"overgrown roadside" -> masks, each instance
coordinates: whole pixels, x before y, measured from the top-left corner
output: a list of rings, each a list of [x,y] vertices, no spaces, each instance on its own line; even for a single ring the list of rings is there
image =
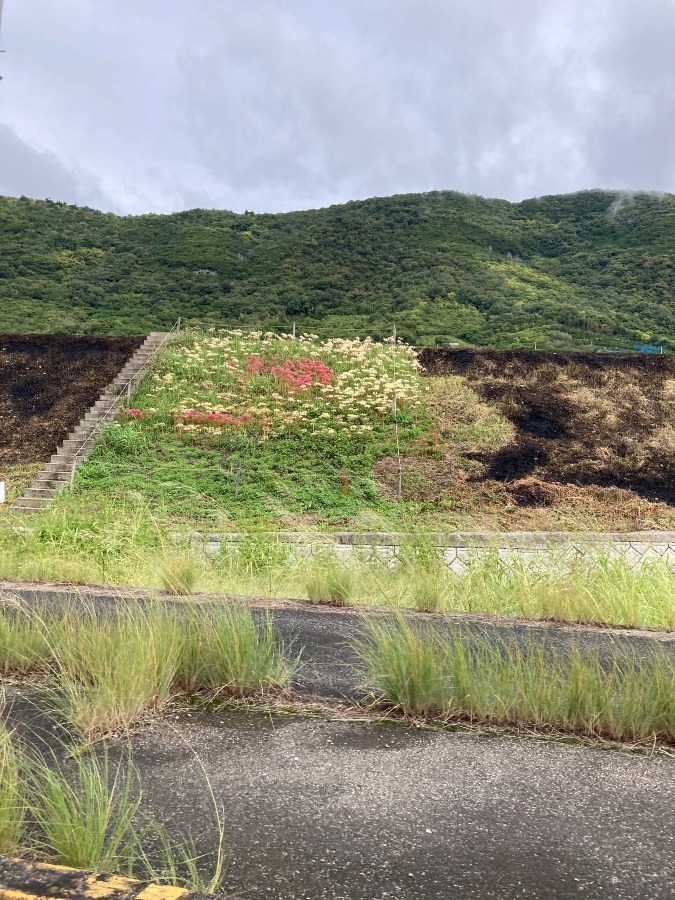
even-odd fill
[[[283,603],[243,600],[231,606],[221,598],[206,597],[169,603],[166,621],[161,613],[161,639],[165,654],[173,652],[166,642],[175,640],[173,610],[191,629],[214,614],[229,621],[227,609],[251,611],[259,629],[273,629],[277,646],[282,647],[298,662],[287,669],[286,684],[301,697],[369,704],[378,697],[393,706],[401,705],[396,696],[382,689],[384,683],[371,664],[368,676],[368,658],[358,650],[370,641],[372,627],[390,627],[401,621],[414,632],[450,646],[460,642],[470,655],[480,651],[507,662],[520,657],[537,660],[539,674],[532,672],[527,677],[541,683],[548,670],[564,681],[575,678],[581,695],[588,689],[590,703],[607,704],[597,693],[598,683],[611,682],[612,672],[633,666],[627,677],[636,683],[658,667],[664,680],[664,690],[675,696],[675,633],[667,632],[633,631],[490,618],[478,616],[426,616],[414,613],[396,614],[384,609],[356,613],[350,610],[310,606],[289,601]],[[93,612],[105,622],[120,617],[123,624],[131,614],[132,631],[145,646],[149,640],[143,636],[146,626],[138,614],[156,617],[160,611],[149,592],[134,592],[133,598],[109,592],[97,594],[27,587],[2,590],[4,617],[18,601],[43,617],[46,609],[56,622],[84,609],[90,618]],[[531,710],[500,718],[506,724],[546,724],[546,714],[540,714],[537,697],[530,697]],[[92,711],[81,688],[74,682],[68,702],[85,721]],[[216,675],[211,687],[232,693],[232,674],[214,659]],[[637,705],[631,714],[636,721],[626,721],[626,736],[633,740],[640,721],[648,722],[648,710]],[[131,680],[136,697],[137,682],[131,673],[144,662],[131,659],[124,666],[124,691]],[[274,675],[282,661],[274,662],[270,648],[265,652],[269,657],[269,683],[283,685],[284,679]],[[567,725],[569,732],[605,733],[587,726],[586,719],[573,726],[574,716]],[[664,735],[675,734],[675,709],[665,713]],[[497,720],[487,707],[474,709],[475,720]],[[156,698],[154,674],[143,697]],[[418,660],[406,661],[404,653],[394,653],[404,667],[417,665]],[[131,723],[146,706],[145,700],[127,722]],[[436,711],[446,716],[451,705],[436,706]],[[575,659],[580,663],[584,672],[573,674]],[[201,665],[196,657],[189,665],[198,672]],[[251,687],[265,684],[252,674]],[[197,676],[193,689],[208,684]],[[466,717],[466,710],[458,706],[457,715]],[[17,655],[17,638],[9,645]],[[548,724],[556,726],[561,722],[554,716]],[[623,680],[615,689],[622,691]]]

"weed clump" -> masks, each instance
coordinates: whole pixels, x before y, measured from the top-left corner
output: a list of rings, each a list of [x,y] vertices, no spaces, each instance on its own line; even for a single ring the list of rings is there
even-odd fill
[[[162,586],[167,593],[179,596],[186,596],[192,594],[196,585],[199,574],[199,563],[193,556],[183,553],[171,556],[167,555],[163,560],[160,575]]]
[[[451,638],[432,628],[415,629],[399,616],[387,622],[367,621],[367,638],[356,647],[382,700],[398,708],[407,717],[465,718],[504,725],[548,727],[621,741],[675,740],[675,663],[663,653],[644,661],[627,654],[607,665],[597,654],[582,654],[576,647],[568,654],[552,654],[535,642],[524,647],[511,643],[480,643],[458,636]]]
[[[26,806],[24,781],[20,769],[20,757],[13,745],[11,733],[4,725],[0,725],[0,855],[13,855],[19,846],[23,832]]]
[[[349,603],[353,595],[355,587],[355,575],[346,565],[340,565],[337,560],[327,559],[315,559],[310,569],[306,581],[306,589],[308,598],[312,603],[336,606],[344,606]]]
[[[121,874],[213,894],[221,889],[226,867],[224,848],[225,831],[220,810],[205,772],[208,787],[213,801],[218,841],[211,872],[204,871],[204,859],[197,852],[191,840],[169,839],[166,829],[143,809],[141,781],[130,752],[112,766],[107,751],[79,753],[66,762],[59,762],[55,756],[46,757],[27,753],[13,745],[12,734],[0,725],[0,853],[41,858],[60,865],[103,872]],[[23,827],[28,819],[31,827]]]
[[[32,792],[31,812],[41,831],[40,850],[61,865],[84,869],[111,872],[119,871],[121,865],[135,856],[138,838],[134,826],[134,819],[140,809],[141,795],[135,771],[129,764],[125,769],[121,761],[111,775],[107,752],[101,762],[94,756],[79,757],[69,773],[65,773],[57,766],[53,767],[41,760],[29,766]]]
[[[216,607],[202,616],[191,616],[187,619],[177,680],[178,687],[187,693],[203,689],[222,691],[232,696],[239,697],[283,687],[290,679],[295,666],[277,643],[269,614],[262,625],[256,624],[250,610],[243,606],[228,605]]]
[[[209,609],[198,605],[175,610],[158,604],[130,605],[128,609],[98,613],[91,607],[41,615],[20,609],[0,610],[0,672],[41,671],[53,683],[49,691],[53,707],[89,742],[129,727],[141,719],[162,709],[172,697],[200,690],[216,691],[239,697],[285,687],[292,675],[297,663],[289,658],[276,636],[270,617],[259,623],[247,607],[225,605]]]
[[[161,709],[171,697],[182,649],[181,629],[176,617],[157,607],[133,608],[118,616],[98,616],[91,610],[81,616],[69,615],[46,626],[56,644],[52,668],[56,675],[57,686],[53,693],[54,703],[67,720],[90,740],[128,727],[149,711]]]

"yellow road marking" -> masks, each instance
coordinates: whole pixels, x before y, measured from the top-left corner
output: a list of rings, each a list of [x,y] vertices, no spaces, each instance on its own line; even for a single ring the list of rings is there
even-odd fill
[[[102,900],[115,892],[120,892],[127,893],[140,883],[136,880],[125,877],[113,875],[102,876],[97,874],[93,874],[86,877],[82,886],[82,892],[85,897],[94,900]]]
[[[64,866],[30,862],[19,859],[11,860],[29,873],[31,869],[45,873],[54,872],[54,874],[67,872],[79,877],[75,883],[57,892],[53,885],[45,884],[44,892],[40,894],[31,893],[18,889],[11,889],[0,886],[0,900],[63,900],[67,900],[74,896],[87,900],[113,900],[121,895],[131,896],[138,900],[188,900],[191,892],[185,888],[168,885],[147,884],[139,890],[144,883],[135,879],[117,875],[105,875],[90,873]]]
[[[166,886],[150,884],[136,896],[136,900],[179,900],[179,898],[186,897],[189,893],[186,889],[174,886]]]

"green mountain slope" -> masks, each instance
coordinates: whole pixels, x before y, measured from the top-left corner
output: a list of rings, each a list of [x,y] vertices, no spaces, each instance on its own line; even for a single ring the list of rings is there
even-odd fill
[[[214,325],[239,323],[277,327],[291,324],[326,335],[388,335],[394,322],[405,340],[428,344],[458,341],[489,346],[550,346],[661,344],[675,350],[675,196],[589,191],[571,195],[544,197],[515,204],[449,192],[393,196],[316,210],[275,215],[196,210],[165,216],[122,217],[46,201],[0,198],[0,331],[134,334],[169,326],[177,317]]]

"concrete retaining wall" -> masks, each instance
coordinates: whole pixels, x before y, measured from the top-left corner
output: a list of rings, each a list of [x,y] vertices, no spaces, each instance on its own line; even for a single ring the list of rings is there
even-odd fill
[[[529,564],[548,565],[552,562],[596,557],[621,558],[631,564],[662,561],[675,571],[675,532],[646,531],[625,533],[522,532],[477,532],[416,534],[372,532],[340,532],[317,534],[291,532],[237,533],[207,533],[193,532],[188,535],[174,535],[175,543],[187,542],[194,551],[215,555],[224,552],[266,553],[278,549],[298,557],[331,553],[343,559],[357,554],[365,558],[380,557],[394,564],[402,553],[418,547],[435,547],[442,553],[448,566],[457,572],[462,572],[473,559],[497,554],[505,563],[519,560]]]

